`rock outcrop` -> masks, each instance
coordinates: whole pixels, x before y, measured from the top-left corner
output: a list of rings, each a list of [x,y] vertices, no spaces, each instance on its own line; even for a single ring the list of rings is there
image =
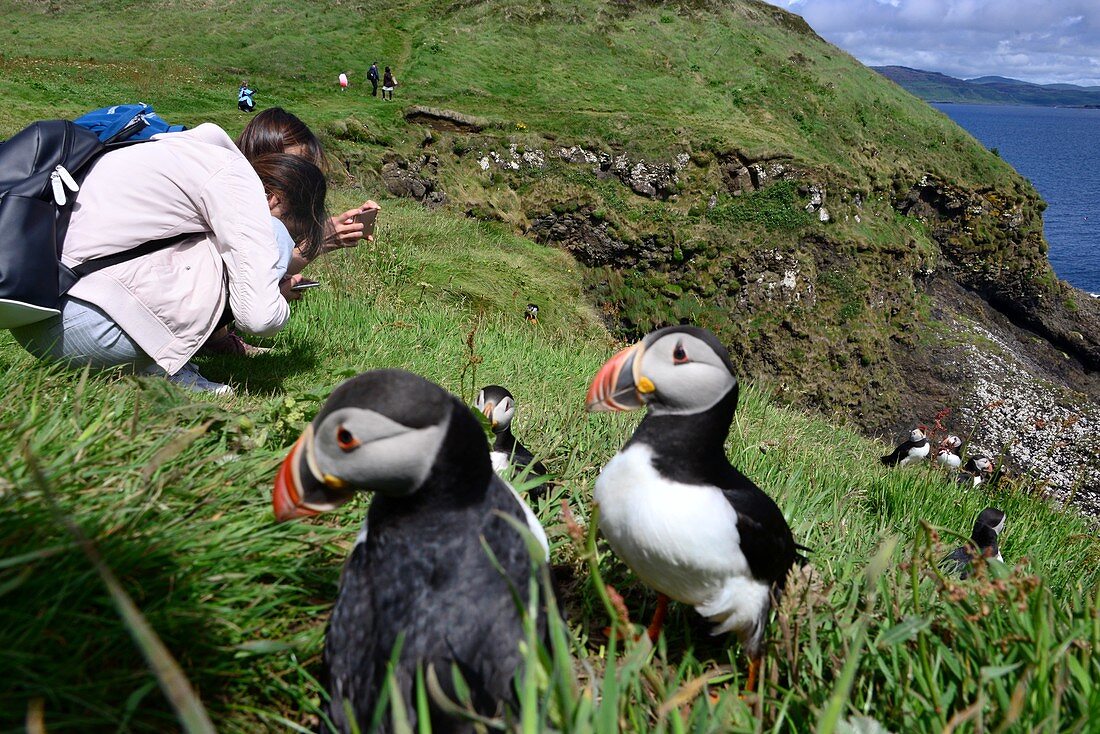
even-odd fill
[[[426,125],[438,131],[464,132],[475,133],[480,132],[490,125],[489,121],[483,118],[455,111],[418,105],[414,105],[405,110],[404,116],[406,121],[410,123]]]
[[[381,171],[382,180],[388,191],[395,196],[414,199],[430,207],[440,206],[446,202],[446,193],[439,187],[438,176],[438,160],[434,155],[425,154],[412,162],[396,154],[385,155]]]

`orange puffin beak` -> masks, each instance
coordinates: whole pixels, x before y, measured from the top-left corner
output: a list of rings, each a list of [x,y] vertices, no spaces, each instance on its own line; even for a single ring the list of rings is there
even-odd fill
[[[490,422],[491,428],[495,429],[499,423],[493,418],[493,412],[495,408],[495,403],[490,401],[486,403],[482,411],[485,416]]]
[[[586,409],[591,412],[625,411],[642,407],[645,403],[644,396],[654,391],[653,383],[647,378],[636,374],[645,349],[642,341],[619,352],[605,363],[599,370],[590,386],[586,398]]]
[[[356,491],[339,477],[322,472],[314,465],[312,454],[314,431],[311,423],[305,430],[282,463],[276,477],[272,497],[273,512],[279,522],[316,515],[336,508],[350,500]]]
[[[300,437],[282,463],[276,477],[272,498],[273,507],[276,520],[280,522],[319,514],[319,512],[303,505],[301,497],[301,483],[299,471],[299,461],[304,442],[311,432],[307,432]]]

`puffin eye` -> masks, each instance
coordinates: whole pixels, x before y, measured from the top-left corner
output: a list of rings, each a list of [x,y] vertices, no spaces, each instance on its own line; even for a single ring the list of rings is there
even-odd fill
[[[674,364],[682,364],[688,362],[688,357],[681,343],[677,343],[672,354]]]
[[[360,441],[347,429],[341,425],[336,432],[336,440],[339,448],[345,451],[351,451],[360,445]]]

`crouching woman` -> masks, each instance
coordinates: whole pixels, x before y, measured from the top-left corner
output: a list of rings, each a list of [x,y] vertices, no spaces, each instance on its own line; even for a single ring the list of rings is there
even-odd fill
[[[168,247],[87,275],[76,283],[62,301],[60,316],[11,330],[16,340],[34,356],[98,368],[120,367],[142,373],[161,374],[189,388],[225,394],[231,388],[205,380],[188,360],[229,315],[241,330],[264,337],[276,333],[287,323],[294,279],[285,277],[292,247],[316,251],[325,237],[325,177],[315,165],[295,156],[276,154],[249,163],[222,129],[206,123],[188,131],[163,135],[152,141],[111,152],[96,163],[78,193],[63,248],[62,262],[72,268],[84,261],[129,250],[149,241],[186,235]]]

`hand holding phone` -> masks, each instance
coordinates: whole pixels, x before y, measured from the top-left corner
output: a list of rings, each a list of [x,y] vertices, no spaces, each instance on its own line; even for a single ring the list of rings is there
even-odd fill
[[[321,286],[321,282],[303,279],[296,284],[290,287],[293,291],[302,291]]]
[[[375,223],[379,210],[378,208],[371,208],[360,211],[353,219],[363,225],[363,231],[361,236],[364,240],[373,234]]]

